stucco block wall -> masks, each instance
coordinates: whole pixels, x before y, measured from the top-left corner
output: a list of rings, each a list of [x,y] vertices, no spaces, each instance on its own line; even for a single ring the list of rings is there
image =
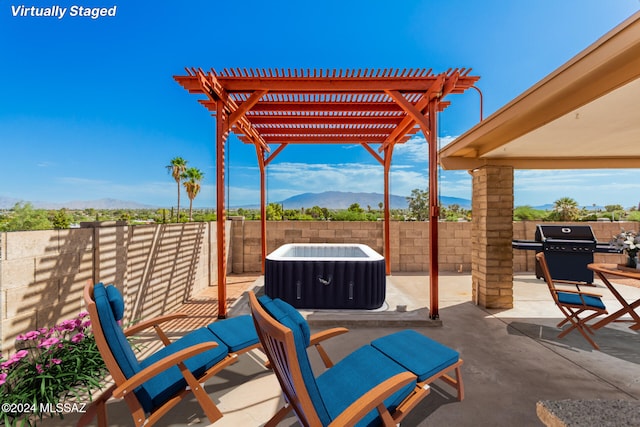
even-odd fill
[[[17,335],[36,328],[52,326],[62,320],[73,317],[84,308],[82,292],[86,282],[114,283],[123,293],[126,303],[125,321],[147,318],[173,311],[189,297],[217,281],[216,223],[198,223],[134,226],[95,223],[80,229],[0,233],[0,336],[3,354],[12,348]],[[230,223],[226,231],[230,233]]]
[[[267,226],[267,254],[286,243],[356,243],[368,245],[379,253],[384,255],[384,222],[296,221],[268,221]],[[391,257],[386,260],[391,263],[391,272],[428,272],[429,247],[428,249],[429,231],[427,222],[404,222],[392,221],[390,225],[390,241]],[[471,235],[470,223],[444,223],[439,223],[440,255],[440,270],[445,271],[470,271],[471,265],[470,239]],[[233,222],[232,250],[233,254],[232,273],[261,272],[261,226],[259,221],[243,221],[238,219]],[[241,237],[234,233],[243,233]]]
[[[83,309],[82,289],[87,282],[114,283],[123,291],[127,305],[126,319],[142,319],[175,310],[179,304],[206,287],[217,284],[217,241],[216,222],[206,223],[172,224],[128,227],[120,225],[97,224],[93,227],[78,229],[0,233],[0,340],[4,354],[11,347],[17,335],[38,327],[49,327],[60,321],[74,316]],[[268,253],[285,243],[363,243],[384,254],[383,222],[284,221],[267,223]],[[474,239],[480,239],[488,246],[499,236],[510,249],[511,236],[504,230],[475,231],[471,223],[455,223],[441,222],[439,226],[439,267],[441,272],[471,273],[472,250],[470,245]],[[429,272],[429,224],[425,222],[401,222],[391,221],[391,273],[410,272]],[[229,273],[259,272],[261,268],[260,222],[237,219],[226,223],[228,263]],[[535,272],[534,252],[507,249],[507,257],[513,264],[512,270],[487,256],[475,267],[481,275],[495,268],[505,269],[498,285],[484,291],[490,298],[511,295],[512,272]],[[608,242],[621,228],[638,230],[638,223],[611,223],[594,222],[585,224],[591,225],[599,241]],[[537,221],[511,223],[513,238],[533,240]],[[624,255],[595,254],[595,262],[619,263],[624,261]]]

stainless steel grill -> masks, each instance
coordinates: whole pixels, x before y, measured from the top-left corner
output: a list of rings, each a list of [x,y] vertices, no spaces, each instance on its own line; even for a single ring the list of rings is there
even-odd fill
[[[594,252],[605,253],[620,253],[607,243],[598,243],[590,226],[586,225],[536,225],[535,240],[514,240],[511,245],[517,249],[541,251],[545,251],[545,256],[552,278],[558,280],[567,280],[592,284],[594,277],[593,272],[587,268],[588,263],[594,263],[593,256]],[[538,264],[536,262],[536,278],[542,278],[543,274]]]

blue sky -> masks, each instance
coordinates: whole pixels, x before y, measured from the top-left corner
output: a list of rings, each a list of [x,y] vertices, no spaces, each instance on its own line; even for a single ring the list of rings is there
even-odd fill
[[[509,0],[356,1],[330,0],[319,2],[281,1],[221,1],[161,2],[123,0],[52,2],[58,6],[117,7],[116,16],[95,19],[67,16],[63,18],[13,17],[12,6],[52,6],[51,2],[24,3],[0,0],[0,196],[24,200],[57,202],[113,198],[166,207],[175,205],[175,183],[164,168],[174,156],[181,156],[205,173],[202,191],[193,206],[214,206],[215,190],[214,120],[200,104],[171,78],[185,72],[183,67],[312,68],[432,68],[436,73],[452,67],[472,68],[484,95],[485,118],[574,56],[640,8],[640,0],[539,0],[526,2]],[[268,201],[280,201],[294,194],[329,190],[383,192],[382,167],[361,147],[320,145],[286,148],[267,169]],[[607,204],[637,205],[640,194],[638,171],[516,171],[515,205],[551,203],[561,197],[573,197],[582,205]],[[228,146],[229,205],[257,204],[260,196],[255,150],[231,136]],[[394,151],[390,192],[407,196],[413,188],[427,189],[427,169],[425,139],[417,137]],[[441,146],[479,122],[479,100],[474,90],[462,95],[448,97],[453,105],[440,115]],[[467,171],[445,171],[440,174],[440,195],[471,198],[471,183]]]

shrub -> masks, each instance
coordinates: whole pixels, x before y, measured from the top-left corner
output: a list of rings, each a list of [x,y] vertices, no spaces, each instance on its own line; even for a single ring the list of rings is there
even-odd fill
[[[50,329],[42,328],[19,335],[16,344],[18,351],[6,360],[0,360],[0,401],[4,405],[0,418],[6,426],[35,425],[37,419],[42,420],[44,415],[59,415],[62,419],[63,413],[56,410],[58,404],[64,404],[67,397],[84,398],[90,399],[92,390],[101,388],[101,380],[107,371],[96,344],[86,312],[82,312],[74,319],[66,320]]]

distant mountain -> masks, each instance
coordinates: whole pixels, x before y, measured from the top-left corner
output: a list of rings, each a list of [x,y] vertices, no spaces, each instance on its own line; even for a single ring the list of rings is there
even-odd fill
[[[347,209],[352,203],[357,203],[363,208],[371,207],[371,209],[378,209],[379,203],[384,201],[384,195],[380,193],[375,193],[328,191],[320,193],[305,193],[294,196],[280,202],[286,209],[310,208],[314,206],[325,207],[331,209]],[[471,209],[471,201],[467,199],[453,197],[441,196],[440,198],[442,206],[447,206],[456,204],[463,208],[467,209]],[[405,209],[409,206],[406,196],[390,195],[390,204],[392,209]]]
[[[0,196],[0,209],[9,209],[13,207],[17,203],[22,201],[22,200],[14,198]]]
[[[81,200],[62,202],[53,202],[29,201],[33,206],[34,208],[43,209],[59,209],[63,208],[72,209],[85,209],[89,208],[98,209],[152,209],[156,207],[154,206],[143,204],[137,202],[107,198],[92,200]],[[0,209],[9,209],[19,202],[24,203],[24,200],[5,197],[0,197]]]

